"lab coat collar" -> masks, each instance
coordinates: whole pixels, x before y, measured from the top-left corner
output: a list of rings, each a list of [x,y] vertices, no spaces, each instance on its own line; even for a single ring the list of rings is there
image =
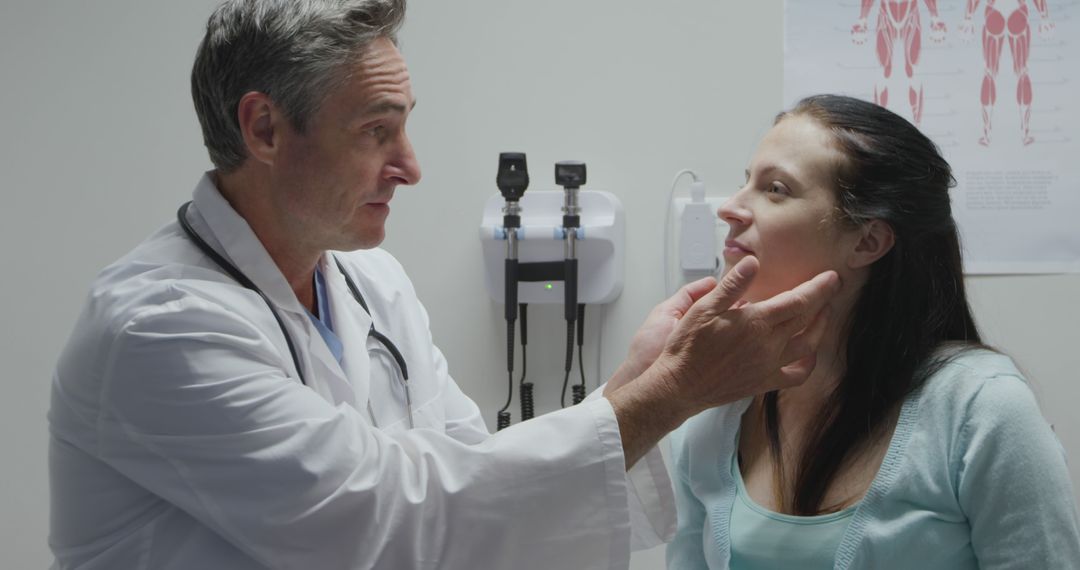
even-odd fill
[[[204,174],[195,189],[193,197],[194,208],[220,246],[219,250],[271,300],[280,309],[306,316],[306,310],[296,297],[295,293],[246,220],[236,212],[222,195],[213,180],[213,170]]]
[[[369,339],[369,332],[373,319],[354,298],[331,253],[323,254],[320,264],[328,290],[328,296],[335,332],[343,343],[343,355],[341,367],[352,388],[357,408],[362,411],[366,408],[370,393],[371,362],[367,346]]]
[[[301,339],[297,339],[308,361],[309,387],[334,404],[347,403],[361,411],[366,408],[369,395],[370,360],[366,348],[371,318],[352,297],[343,277],[329,252],[323,254],[318,263],[327,281],[329,303],[335,330],[344,347],[343,360],[339,364],[311,323],[307,312],[278,268],[247,222],[227,202],[213,182],[212,171],[205,174],[196,187],[189,221],[197,227],[203,237],[247,276],[281,310],[293,313],[292,324],[305,329],[306,347]]]

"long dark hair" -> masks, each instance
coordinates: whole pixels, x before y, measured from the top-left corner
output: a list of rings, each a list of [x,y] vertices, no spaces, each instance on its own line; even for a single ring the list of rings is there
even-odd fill
[[[826,491],[842,465],[883,428],[891,412],[950,358],[938,348],[951,343],[970,346],[982,345],[965,293],[959,235],[951,213],[949,189],[956,185],[950,169],[935,144],[905,119],[877,105],[845,96],[819,95],[801,100],[793,109],[777,116],[777,123],[792,115],[810,118],[830,132],[832,141],[844,156],[834,171],[839,223],[855,226],[876,219],[891,225],[896,240],[891,250],[871,266],[868,280],[860,292],[847,323],[846,370],[815,419],[796,472],[791,510],[801,516],[838,510],[839,505],[822,505]],[[777,391],[764,397],[764,420],[771,451],[780,474],[782,470]]]

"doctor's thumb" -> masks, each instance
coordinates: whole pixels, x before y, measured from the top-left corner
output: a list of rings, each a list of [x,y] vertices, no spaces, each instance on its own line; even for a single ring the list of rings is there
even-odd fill
[[[713,298],[711,304],[713,309],[721,313],[729,309],[744,296],[753,280],[756,276],[760,266],[755,256],[747,256],[742,259],[724,275],[720,282],[710,294]]]

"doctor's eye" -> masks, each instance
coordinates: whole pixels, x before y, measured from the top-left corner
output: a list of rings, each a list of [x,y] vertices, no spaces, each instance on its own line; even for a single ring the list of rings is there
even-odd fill
[[[388,130],[385,125],[378,125],[373,127],[366,130],[367,134],[373,137],[379,141],[383,141],[387,138]]]

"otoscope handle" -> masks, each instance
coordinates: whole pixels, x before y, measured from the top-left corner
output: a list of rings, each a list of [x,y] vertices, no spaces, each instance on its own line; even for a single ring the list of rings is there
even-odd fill
[[[571,259],[565,259],[564,304],[564,309],[565,319],[569,322],[574,322],[577,317],[578,293],[577,289],[578,285],[578,261],[575,257]]]
[[[579,303],[577,306],[577,343],[579,347],[583,345],[584,333],[584,321],[585,305]]]
[[[519,263],[517,259],[506,259],[504,268],[505,310],[505,318],[510,324],[517,320],[518,300],[518,277]]]

